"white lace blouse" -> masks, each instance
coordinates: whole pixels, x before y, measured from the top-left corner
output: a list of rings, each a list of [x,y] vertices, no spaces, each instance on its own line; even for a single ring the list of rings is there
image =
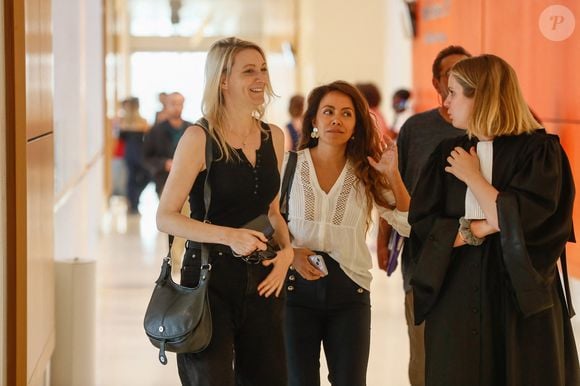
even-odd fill
[[[293,239],[292,245],[297,248],[304,247],[312,250],[325,252],[338,262],[345,273],[362,288],[370,290],[372,261],[371,256],[366,244],[367,208],[369,204],[376,206],[380,215],[386,220],[403,236],[409,236],[410,227],[407,221],[407,213],[381,207],[367,202],[363,185],[359,183],[349,161],[345,166],[333,187],[327,194],[320,188],[309,150],[307,149],[298,152],[296,171],[293,179],[288,207],[289,229]],[[389,203],[394,204],[394,195],[389,191],[385,195]]]

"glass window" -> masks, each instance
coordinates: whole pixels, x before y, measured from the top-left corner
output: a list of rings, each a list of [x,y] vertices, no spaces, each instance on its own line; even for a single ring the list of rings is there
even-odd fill
[[[131,55],[131,93],[140,99],[141,113],[152,125],[154,121],[155,113],[161,109],[158,97],[159,92],[180,92],[186,98],[182,116],[185,120],[194,121],[201,116],[201,104],[204,82],[204,68],[207,52],[136,52]]]

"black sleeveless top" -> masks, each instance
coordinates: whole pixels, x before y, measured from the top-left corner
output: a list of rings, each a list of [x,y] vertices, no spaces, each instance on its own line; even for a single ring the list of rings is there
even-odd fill
[[[256,166],[252,166],[241,149],[232,149],[240,155],[226,162],[225,159],[217,160],[220,156],[220,151],[215,139],[213,145],[214,160],[211,168],[209,180],[212,193],[208,218],[212,224],[238,228],[261,214],[267,214],[269,205],[279,191],[280,177],[269,125],[261,122],[262,127],[266,132],[261,132],[261,145],[256,151]],[[197,176],[189,196],[191,211],[191,218],[202,221],[204,216],[205,210],[203,190],[205,178],[208,171],[204,170]]]

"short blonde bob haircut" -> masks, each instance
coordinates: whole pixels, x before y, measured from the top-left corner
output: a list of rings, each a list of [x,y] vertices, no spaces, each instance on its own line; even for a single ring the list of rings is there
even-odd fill
[[[450,73],[462,87],[464,96],[474,99],[473,109],[468,124],[467,131],[470,136],[486,137],[491,138],[502,136],[518,135],[524,133],[530,133],[537,129],[541,126],[533,116],[522,94],[515,71],[507,62],[497,56],[488,54],[462,59],[453,66]]]
[[[227,78],[231,73],[235,58],[238,53],[244,50],[250,49],[258,51],[266,62],[266,56],[264,52],[257,44],[234,37],[228,37],[214,42],[210,48],[207,55],[205,67],[205,86],[202,101],[202,114],[208,121],[210,134],[217,142],[221,151],[221,156],[228,160],[232,159],[232,155],[236,154],[226,142],[225,130],[226,114],[224,97],[221,88],[221,84],[224,78]],[[265,86],[266,98],[265,103],[257,108],[253,115],[257,119],[261,119],[264,114],[266,106],[275,95],[271,87],[269,75],[268,80]]]

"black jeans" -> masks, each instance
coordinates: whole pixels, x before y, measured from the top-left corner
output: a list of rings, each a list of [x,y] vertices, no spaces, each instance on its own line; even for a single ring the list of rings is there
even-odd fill
[[[322,342],[329,370],[329,381],[334,386],[365,386],[370,344],[370,293],[357,285],[344,273],[337,262],[328,255],[321,253],[330,272],[326,277],[313,281],[304,280],[297,271],[289,271],[287,279],[287,300],[285,320],[285,334],[288,362],[289,386],[320,386],[320,350]]]
[[[267,276],[271,269],[260,264],[255,265],[247,264],[230,254],[220,251],[212,250],[211,257],[212,268],[209,286],[209,297],[212,316],[213,335],[209,346],[202,353],[177,354],[177,363],[182,386],[287,386],[287,372],[282,325],[284,308],[284,299],[275,297],[265,298],[257,295],[257,286]],[[192,271],[196,283],[199,277],[200,250],[187,248],[184,260],[184,269]],[[191,273],[185,275],[191,277]]]

